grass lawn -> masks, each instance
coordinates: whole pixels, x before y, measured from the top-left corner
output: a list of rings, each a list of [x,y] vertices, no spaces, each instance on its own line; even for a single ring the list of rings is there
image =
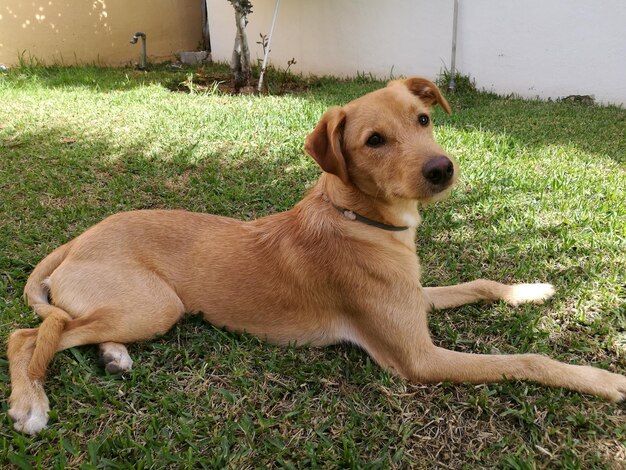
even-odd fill
[[[66,468],[312,467],[472,468],[497,466],[516,469],[541,467],[598,468],[626,466],[626,408],[567,391],[518,382],[490,385],[412,385],[388,374],[356,348],[345,344],[323,349],[280,348],[214,328],[190,316],[158,340],[128,346],[136,366],[126,377],[110,376],[99,366],[96,347],[75,348],[55,356],[46,385],[52,409],[48,430],[33,438],[13,432],[7,413],[8,371],[4,345],[0,357],[0,466]],[[308,90],[281,96],[229,96],[214,90],[185,93],[170,91],[188,78],[189,72],[158,68],[148,72],[89,68],[20,68],[0,75],[0,337],[4,343],[11,330],[40,323],[20,297],[30,270],[50,251],[112,213],[141,208],[180,208],[250,219],[291,208],[320,173],[303,151],[303,140],[327,107],[344,103],[384,84],[361,78],[349,81],[313,79]],[[430,323],[436,343],[452,349],[482,353],[540,352],[571,363],[592,364],[626,374],[626,109],[528,101],[469,92],[449,97],[455,112],[451,117],[438,110],[435,117],[437,140],[461,162],[461,182],[449,200],[424,208],[417,243],[426,285],[450,284],[482,277],[509,282],[551,281],[558,289],[555,298],[544,306],[480,305],[433,313]]]

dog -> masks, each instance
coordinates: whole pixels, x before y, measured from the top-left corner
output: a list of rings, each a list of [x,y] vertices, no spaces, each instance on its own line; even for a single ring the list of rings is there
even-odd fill
[[[43,320],[39,328],[17,330],[9,337],[8,352],[11,382],[10,415],[16,430],[35,435],[47,425],[49,405],[43,386],[46,369],[55,352],[72,347],[98,343],[106,370],[117,374],[130,370],[133,364],[124,344],[146,340],[165,333],[187,312],[201,314],[210,324],[236,332],[247,332],[275,344],[323,346],[346,341],[362,347],[378,364],[411,381],[422,383],[454,382],[486,383],[512,379],[528,380],[549,386],[562,387],[616,401],[626,399],[626,377],[593,367],[568,365],[537,354],[481,355],[450,351],[432,344],[426,319],[430,309],[446,309],[483,300],[502,300],[514,305],[524,302],[542,303],[555,293],[551,284],[506,284],[482,279],[448,287],[423,287],[420,283],[420,267],[414,238],[420,219],[418,205],[446,197],[459,177],[458,163],[434,141],[430,110],[437,104],[450,114],[450,106],[434,83],[421,77],[391,81],[387,86],[341,106],[329,109],[306,139],[305,150],[324,171],[316,184],[292,210],[248,222],[218,216],[180,211],[146,210],[114,214],[51,253],[36,266],[23,290],[28,303]]]

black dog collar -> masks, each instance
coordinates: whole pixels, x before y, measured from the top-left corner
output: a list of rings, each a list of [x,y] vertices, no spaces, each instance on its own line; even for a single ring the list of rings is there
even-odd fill
[[[344,208],[339,207],[331,203],[335,209],[344,215],[347,219],[358,221],[362,223],[389,231],[394,231],[394,232],[407,230],[410,227],[406,226],[396,226],[387,224],[373,220],[354,212],[354,211]]]

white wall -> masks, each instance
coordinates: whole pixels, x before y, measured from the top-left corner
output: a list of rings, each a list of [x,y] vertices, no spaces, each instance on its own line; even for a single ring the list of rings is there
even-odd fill
[[[626,104],[626,0],[525,0],[521,1],[475,0],[460,0],[457,59],[459,70],[475,78],[478,86],[504,94],[512,92],[528,97],[555,98],[574,94],[595,95],[597,101]]]
[[[354,76],[359,72],[368,72],[380,77],[389,77],[393,66],[393,74],[436,76],[445,62],[449,62],[452,25],[452,4],[448,1],[418,0],[390,0],[386,1],[362,0],[281,0],[276,29],[272,41],[270,58],[273,64],[284,67],[289,59],[296,58],[297,64],[291,69],[314,74],[331,74],[339,76]],[[209,0],[209,25],[213,60],[230,60],[235,36],[234,10],[226,0]],[[259,40],[259,33],[269,34],[275,0],[253,0],[253,12],[250,16],[247,30],[253,58],[262,58],[262,48],[255,42]]]
[[[475,79],[478,87],[504,94],[515,93],[527,97],[556,98],[574,94],[591,94],[600,102],[626,104],[626,0],[459,0],[457,68]],[[271,50],[271,62],[283,68],[292,56],[298,61],[292,69],[298,72],[344,76],[365,72],[383,78],[393,75],[420,75],[433,78],[450,65],[453,0],[282,0]],[[226,61],[230,59],[235,33],[233,8],[226,0],[209,0],[209,21],[213,59]],[[253,10],[248,27],[249,40],[253,58],[262,58],[262,48],[256,44],[260,33],[269,34],[275,0],[253,0]]]

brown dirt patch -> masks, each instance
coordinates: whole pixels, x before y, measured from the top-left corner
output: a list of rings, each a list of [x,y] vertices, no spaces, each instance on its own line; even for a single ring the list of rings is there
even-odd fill
[[[205,93],[218,92],[231,95],[242,94],[257,94],[258,82],[258,78],[254,77],[251,82],[251,86],[238,89],[236,89],[233,81],[228,73],[210,72],[205,72],[202,68],[198,71],[191,74],[185,81],[173,83],[169,86],[170,91],[189,93]],[[309,87],[308,83],[302,79],[298,79],[288,74],[277,77],[273,74],[270,76],[266,75],[262,94],[282,95],[282,94],[306,91]]]

